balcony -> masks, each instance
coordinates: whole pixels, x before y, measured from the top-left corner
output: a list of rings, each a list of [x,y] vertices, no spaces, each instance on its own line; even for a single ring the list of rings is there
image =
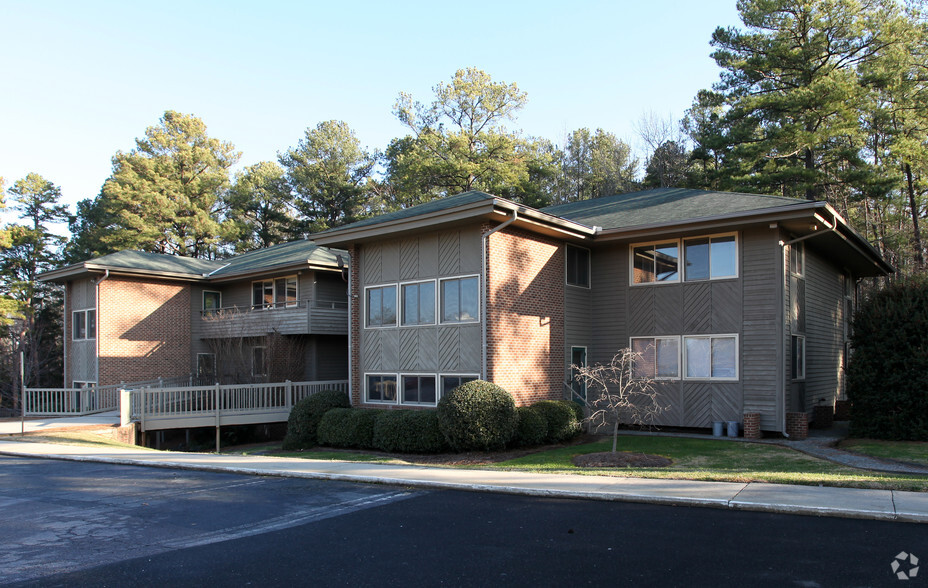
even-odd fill
[[[300,301],[295,304],[281,304],[252,307],[230,307],[200,311],[199,336],[203,338],[238,338],[263,336],[273,332],[285,335],[318,334],[323,335],[348,335],[348,301],[318,301],[314,304],[309,304],[305,301]]]

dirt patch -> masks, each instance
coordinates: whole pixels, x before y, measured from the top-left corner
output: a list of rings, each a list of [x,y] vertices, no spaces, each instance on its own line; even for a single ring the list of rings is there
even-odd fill
[[[596,468],[643,467],[666,467],[672,464],[672,460],[661,456],[631,452],[601,452],[574,456],[571,461],[578,467]]]

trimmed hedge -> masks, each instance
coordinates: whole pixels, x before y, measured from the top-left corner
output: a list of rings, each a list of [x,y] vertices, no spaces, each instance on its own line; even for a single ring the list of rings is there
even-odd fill
[[[284,450],[303,449],[312,447],[317,444],[317,429],[324,414],[332,408],[345,408],[350,407],[350,401],[347,393],[333,390],[321,391],[299,401],[292,409],[288,419],[287,432],[282,446]]]
[[[851,342],[855,351],[849,360],[847,387],[848,398],[851,402],[851,436],[882,439],[922,441],[928,440],[928,280],[919,280],[901,284],[894,284],[874,293],[861,304],[854,318]]]
[[[456,451],[477,450],[492,450],[504,448],[515,434],[517,423],[514,400],[510,394],[497,385],[481,380],[474,380],[463,384],[442,397],[438,404],[438,419],[440,428],[450,447]]]
[[[538,445],[542,443],[547,435],[547,420],[540,410],[531,406],[524,406],[516,408],[518,420],[516,433],[513,439],[513,444],[517,446],[525,447]]]
[[[538,410],[546,420],[547,426],[546,442],[556,443],[572,439],[581,433],[580,421],[576,415],[575,409],[571,405],[576,404],[568,401],[543,400],[533,404],[532,407]]]
[[[447,449],[447,445],[440,429],[437,411],[433,410],[384,410],[378,412],[373,429],[373,444],[374,448],[389,452],[410,453],[437,453]]]
[[[334,408],[324,414],[317,430],[319,444],[333,447],[367,449],[374,449],[373,441],[375,422],[380,414],[385,411],[373,409]]]

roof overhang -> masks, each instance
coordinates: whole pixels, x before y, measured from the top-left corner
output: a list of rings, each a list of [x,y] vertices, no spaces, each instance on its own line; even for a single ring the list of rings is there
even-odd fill
[[[64,282],[86,276],[102,275],[108,273],[113,276],[141,277],[193,282],[203,280],[203,276],[199,274],[159,271],[98,264],[89,261],[49,271],[39,274],[36,279],[45,282]]]

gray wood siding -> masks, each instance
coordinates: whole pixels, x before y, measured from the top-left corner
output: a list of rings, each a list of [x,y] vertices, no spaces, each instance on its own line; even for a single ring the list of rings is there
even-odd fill
[[[844,329],[843,324],[843,305],[844,299],[842,273],[817,254],[810,246],[806,248],[805,326],[806,350],[805,410],[809,411],[821,401],[826,405],[832,405],[841,391],[843,374],[842,363]]]
[[[628,300],[628,250],[626,245],[613,244],[594,249],[591,255],[591,298],[594,311],[595,325],[591,332],[591,346],[588,350],[588,362],[593,363],[607,363],[618,350],[628,346],[627,308]]]
[[[588,288],[582,288],[567,285],[565,289],[565,348],[564,353],[565,363],[564,382],[570,382],[571,347],[587,347],[587,362],[591,361],[589,357],[593,327],[592,304],[592,290]]]
[[[63,335],[69,339],[69,355],[67,362],[69,381],[65,382],[65,386],[71,386],[73,381],[98,382],[97,365],[97,343],[96,339],[73,341],[72,337],[71,326],[73,318],[69,316],[65,324],[69,326],[68,330]],[[97,290],[95,277],[72,281],[67,308],[69,315],[74,311],[97,308]],[[98,311],[97,316],[98,322],[100,317]]]
[[[71,281],[71,296],[68,302],[68,312],[78,310],[96,308],[97,304],[96,297],[96,280],[92,278]]]
[[[482,330],[480,322],[458,325],[435,325],[377,328],[364,328],[365,299],[361,305],[360,354],[360,373],[459,373],[480,374],[482,367]],[[359,289],[363,294],[365,286],[408,282],[420,280],[436,280],[436,293],[439,289],[438,278],[478,274],[483,286],[480,225],[472,225],[451,230],[431,232],[412,237],[365,244],[358,259],[360,280]],[[436,318],[440,311],[436,307]]]

